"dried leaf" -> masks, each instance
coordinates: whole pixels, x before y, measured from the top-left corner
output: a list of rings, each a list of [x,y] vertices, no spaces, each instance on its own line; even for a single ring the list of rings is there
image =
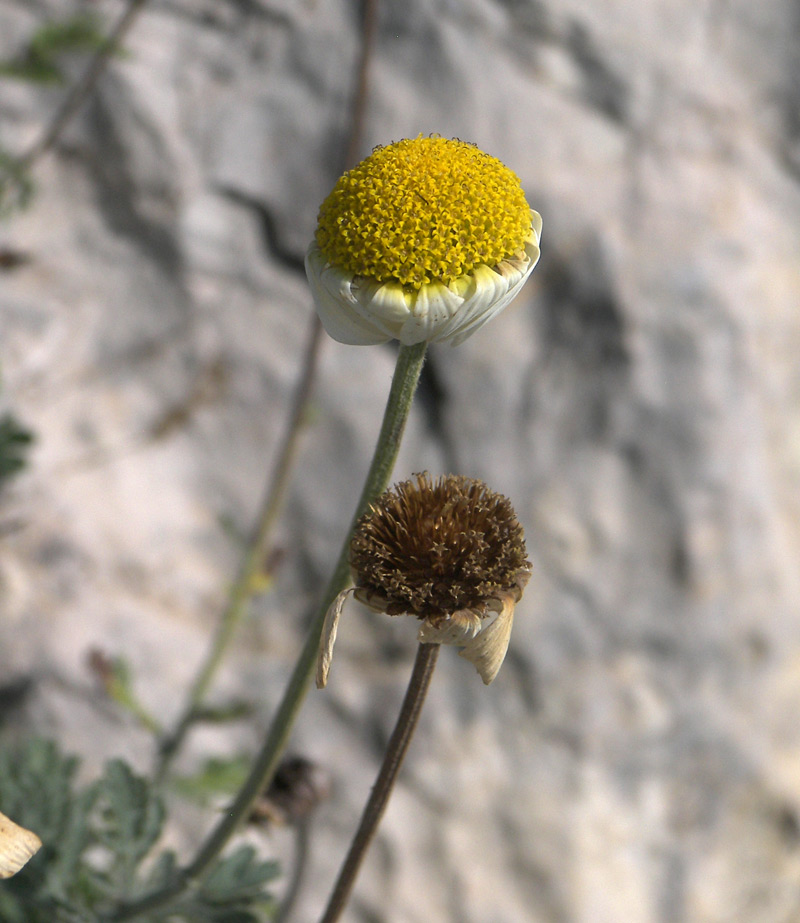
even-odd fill
[[[16,874],[42,846],[42,842],[35,833],[18,825],[5,815],[0,812],[0,878],[8,878]]]
[[[332,658],[333,649],[338,630],[338,625],[344,603],[348,595],[352,594],[354,589],[350,588],[339,593],[327,611],[323,625],[316,671],[316,686],[321,689],[326,686]]]

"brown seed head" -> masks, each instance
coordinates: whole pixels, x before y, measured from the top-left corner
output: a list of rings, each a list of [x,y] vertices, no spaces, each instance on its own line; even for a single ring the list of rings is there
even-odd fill
[[[251,822],[269,822],[281,825],[297,825],[307,820],[321,801],[330,797],[331,781],[328,772],[321,766],[302,756],[293,756],[285,759],[278,766],[273,779],[268,788],[255,802],[250,818]]]
[[[350,545],[350,561],[359,600],[392,615],[407,613],[435,623],[460,610],[471,610],[485,616],[499,598],[511,594],[518,600],[532,567],[527,559],[523,530],[508,499],[490,490],[482,481],[449,474],[432,482],[423,472],[383,493],[358,522]]]

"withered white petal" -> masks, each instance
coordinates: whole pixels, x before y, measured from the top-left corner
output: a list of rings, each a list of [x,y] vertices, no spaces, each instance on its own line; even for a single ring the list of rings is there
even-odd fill
[[[355,299],[351,297],[352,276],[328,264],[318,248],[312,245],[306,256],[305,264],[308,279],[314,303],[324,329],[333,339],[348,345],[375,345],[387,342],[392,336],[378,329],[374,323],[363,320],[354,308]]]
[[[311,244],[306,256],[306,269],[314,301],[323,326],[334,339],[350,345],[380,344],[394,338],[407,346],[422,342],[447,342],[457,346],[504,309],[516,296],[538,261],[542,222],[539,214],[531,209],[531,231],[521,254],[504,260],[492,268],[482,264],[448,285],[433,281],[414,291],[407,291],[397,283],[381,283],[350,274],[328,263],[315,243]]]
[[[404,345],[413,345],[422,341],[432,342],[440,339],[442,329],[459,315],[465,304],[463,297],[440,282],[432,282],[422,286],[414,295],[407,295],[408,310],[398,337]]]
[[[42,843],[39,837],[31,831],[18,825],[5,815],[0,812],[0,878],[4,879],[15,875],[41,847]]]
[[[470,661],[476,668],[486,686],[495,678],[504,660],[508,648],[513,622],[515,600],[508,594],[503,600],[501,610],[495,619],[472,638],[458,654]]]
[[[492,269],[480,267],[485,271],[482,279],[483,285],[478,287],[479,291],[491,292],[491,287],[485,272],[489,272],[501,279],[491,279],[496,288],[496,298],[491,302],[487,296],[483,304],[479,298],[475,297],[473,310],[464,312],[460,319],[457,329],[449,340],[452,346],[457,346],[504,310],[516,297],[538,261],[540,253],[538,244],[531,239],[525,245],[526,258],[505,260]],[[450,334],[445,332],[445,338]]]
[[[349,595],[354,592],[352,587],[339,593],[326,612],[321,635],[316,674],[316,686],[321,689],[326,686],[341,614],[344,603]]]
[[[418,641],[422,643],[435,643],[460,646],[469,642],[480,629],[482,620],[479,615],[468,610],[464,610],[453,613],[449,618],[440,622],[435,626],[427,620],[422,621],[418,634]]]

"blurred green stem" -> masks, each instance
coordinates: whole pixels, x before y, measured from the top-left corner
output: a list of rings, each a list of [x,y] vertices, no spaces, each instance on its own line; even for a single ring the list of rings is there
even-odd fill
[[[310,820],[307,818],[299,822],[295,830],[295,855],[290,879],[285,894],[271,923],[287,923],[291,918],[299,896],[308,862],[310,839]]]
[[[282,447],[265,495],[257,525],[206,658],[190,690],[186,705],[173,730],[160,741],[155,774],[156,781],[162,781],[196,717],[216,673],[245,614],[252,595],[253,581],[259,574],[268,550],[271,531],[282,507],[296,454],[299,431],[305,418],[312,391],[321,339],[321,322],[314,312],[305,353],[300,383]],[[359,149],[362,142],[368,90],[368,73],[375,42],[378,0],[366,0],[363,13],[361,53],[358,60],[350,134],[343,167],[348,170],[357,163]]]
[[[18,160],[15,165],[20,172],[28,171],[39,158],[54,146],[64,129],[88,98],[107,66],[112,54],[119,49],[121,43],[148,0],[131,0],[106,40],[93,56],[82,75],[68,93],[45,132]]]
[[[173,730],[161,739],[155,777],[157,782],[163,780],[188,731],[193,723],[235,635],[247,613],[257,579],[263,574],[264,563],[270,546],[273,526],[284,505],[298,449],[300,433],[307,415],[315,377],[321,332],[321,324],[314,312],[303,359],[301,378],[294,397],[292,410],[280,450],[267,486],[255,529],[251,537],[206,657],[190,689],[184,709]]]
[[[249,815],[255,801],[271,780],[288,741],[290,732],[308,690],[315,667],[322,628],[326,612],[333,600],[350,582],[349,555],[350,539],[357,520],[367,508],[388,486],[423,365],[427,343],[400,347],[382,425],[369,471],[332,575],[324,592],[281,702],[247,779],[232,803],[223,813],[218,823],[201,846],[195,859],[177,875],[171,885],[119,908],[106,919],[110,921],[124,921],[166,906],[179,897],[197,881],[220,855],[236,830]]]
[[[69,91],[48,126],[37,140],[20,157],[0,156],[0,215],[24,207],[30,199],[33,189],[31,171],[37,161],[54,147],[69,123],[90,96],[104,72],[112,55],[120,48],[122,42],[148,0],[131,0],[106,39],[92,57],[83,73]]]

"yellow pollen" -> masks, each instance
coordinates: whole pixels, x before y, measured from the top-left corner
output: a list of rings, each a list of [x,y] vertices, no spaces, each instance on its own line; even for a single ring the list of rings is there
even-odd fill
[[[530,210],[517,176],[500,162],[467,142],[421,136],[376,148],[371,155],[341,177],[320,208],[315,242],[329,263],[353,274],[384,282],[398,282],[415,290],[434,280],[448,284],[483,263],[491,267],[520,252],[531,230]]]

